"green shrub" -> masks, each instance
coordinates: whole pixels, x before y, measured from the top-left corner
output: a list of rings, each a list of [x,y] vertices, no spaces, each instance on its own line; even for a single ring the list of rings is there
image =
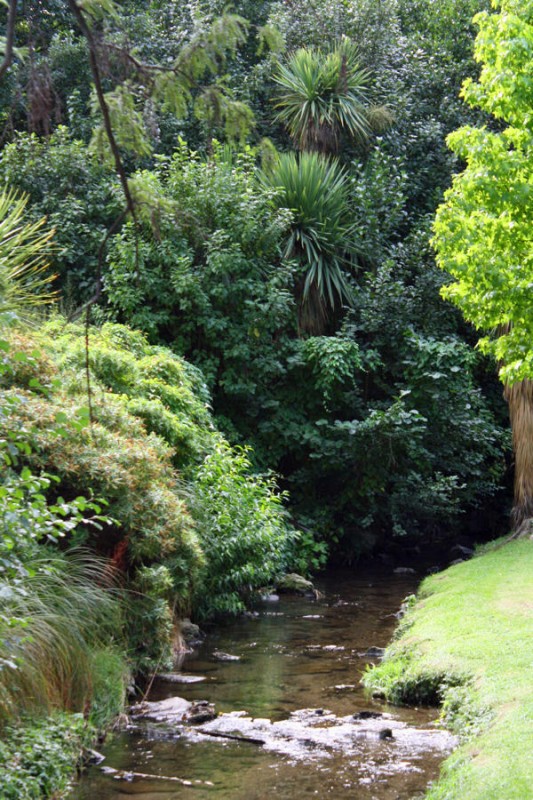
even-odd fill
[[[130,677],[130,673],[124,658],[124,654],[115,647],[109,646],[104,648],[92,650],[90,664],[90,670],[92,695],[89,710],[89,718],[91,723],[97,730],[102,731],[124,711],[128,681]]]
[[[0,745],[0,777],[1,795],[4,800],[37,800],[60,795],[68,788],[73,772],[73,766],[81,761],[84,746],[91,744],[95,731],[91,724],[86,721],[81,714],[71,714],[61,713],[40,720],[22,719],[20,725],[5,730]]]
[[[0,420],[0,432],[21,431],[30,450],[23,457],[35,475],[43,471],[54,474],[56,480],[44,490],[55,498],[60,495],[71,502],[81,494],[104,498],[110,524],[98,527],[82,520],[70,539],[109,558],[123,576],[129,601],[126,625],[130,650],[137,669],[146,672],[171,661],[173,653],[176,615],[197,610],[205,615],[222,610],[240,612],[251,591],[269,582],[279,570],[291,546],[292,534],[273,481],[252,475],[250,461],[242,454],[231,449],[213,426],[199,373],[170,351],[150,346],[142,334],[112,323],[88,332],[92,425],[89,420],[86,374],[85,332],[82,326],[69,325],[59,318],[51,321],[37,339],[58,376],[43,395],[22,387],[30,384],[13,373],[9,382],[23,384],[4,389],[4,403],[11,403],[9,413]],[[228,514],[234,518],[234,525],[227,524]],[[216,542],[211,534],[217,529]]]
[[[200,588],[195,597],[200,615],[208,616],[214,613],[237,613],[245,609],[245,599],[255,590],[266,585],[283,570],[289,556],[291,541],[287,534],[287,526],[283,515],[282,498],[277,492],[273,478],[250,475],[250,463],[246,451],[231,449],[222,438],[198,470],[193,488],[194,494],[193,506],[195,516],[198,521],[200,539],[206,558],[206,564],[202,573]]]

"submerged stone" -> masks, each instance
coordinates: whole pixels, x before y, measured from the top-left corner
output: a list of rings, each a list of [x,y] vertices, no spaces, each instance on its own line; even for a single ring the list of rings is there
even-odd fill
[[[185,723],[200,724],[215,719],[217,715],[214,705],[205,700],[190,702],[180,697],[171,697],[154,703],[146,701],[133,706],[130,710],[131,715],[136,719],[144,719],[177,726]]]
[[[263,718],[254,719],[242,711],[221,714],[215,719],[190,731],[188,735],[195,736],[203,734],[220,740],[231,739],[258,744],[264,748],[300,760],[328,758],[334,753],[354,754],[364,747],[377,746],[380,741],[388,741],[399,751],[393,758],[434,750],[450,751],[457,742],[452,735],[444,731],[411,728],[391,715],[365,712],[345,717],[338,717],[329,710],[316,708],[293,711],[288,719],[273,722]],[[386,719],[387,728],[383,724]]]
[[[207,701],[199,701],[192,704],[191,707],[187,713],[187,722],[194,724],[201,724],[212,720],[217,717],[217,713],[215,710],[215,706]]]
[[[134,718],[144,718],[158,722],[175,723],[184,722],[192,704],[186,699],[179,697],[171,697],[157,702],[151,702],[145,701],[131,707],[130,712]]]
[[[172,683],[187,684],[191,684],[205,681],[207,679],[203,676],[193,675],[188,675],[180,673],[176,673],[158,673],[155,677],[159,680]]]
[[[377,719],[383,717],[383,712],[378,712],[365,710],[356,713],[352,716],[354,720],[360,720]]]
[[[373,658],[381,658],[384,656],[385,650],[384,648],[374,646],[370,646],[365,652],[359,654],[360,657]]]
[[[237,662],[241,660],[240,656],[233,655],[228,653],[217,650],[215,650],[212,654],[213,659],[217,661],[224,662]]]
[[[268,602],[273,603],[279,602],[279,595],[274,593],[268,593],[261,596],[261,600],[264,602]]]

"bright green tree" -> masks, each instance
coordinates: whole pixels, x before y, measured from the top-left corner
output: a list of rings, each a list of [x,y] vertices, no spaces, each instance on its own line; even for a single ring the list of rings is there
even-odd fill
[[[491,128],[462,127],[447,138],[449,145],[468,165],[454,181],[437,213],[434,239],[439,265],[455,279],[443,289],[443,294],[460,308],[467,319],[484,333],[478,345],[497,359],[509,406],[515,452],[515,502],[513,521],[517,530],[524,530],[524,525],[533,515],[533,111],[533,0],[494,0],[495,14],[481,13],[474,18],[479,30],[475,47],[475,57],[482,65],[479,81],[466,80],[461,94],[468,103],[493,115],[499,121]]]

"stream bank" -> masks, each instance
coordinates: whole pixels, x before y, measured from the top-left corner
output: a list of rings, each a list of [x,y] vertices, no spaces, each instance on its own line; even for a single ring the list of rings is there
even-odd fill
[[[393,702],[441,701],[448,726],[462,735],[462,744],[445,763],[442,777],[427,796],[427,800],[531,800],[533,796],[533,762],[531,755],[533,720],[533,684],[531,679],[533,658],[533,541],[525,540],[493,543],[481,549],[476,557],[428,578],[421,585],[417,600],[400,623],[400,635],[387,650],[384,661],[364,678],[369,688]]]
[[[118,800],[127,796],[163,800],[183,796],[184,786],[171,779],[191,780],[197,800],[215,796],[229,800],[265,800],[274,796],[282,800],[311,796],[387,800],[420,796],[438,773],[441,762],[455,744],[452,737],[433,726],[438,713],[435,709],[399,709],[370,698],[359,683],[362,673],[376,659],[368,655],[370,648],[384,647],[392,635],[402,600],[416,588],[417,575],[365,570],[357,574],[335,572],[318,583],[321,599],[290,596],[269,597],[256,612],[209,631],[206,640],[186,657],[180,668],[179,683],[163,679],[154,683],[149,700],[155,702],[178,696],[189,702],[205,700],[215,704],[218,718],[196,726],[133,718],[126,730],[114,735],[103,750],[105,764],[91,767],[71,793],[70,800]],[[221,659],[221,654],[231,655],[234,659]]]

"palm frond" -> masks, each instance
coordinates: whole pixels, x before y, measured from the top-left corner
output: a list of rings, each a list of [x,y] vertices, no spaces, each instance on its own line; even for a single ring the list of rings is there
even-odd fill
[[[54,301],[57,295],[48,289],[50,282],[56,277],[50,274],[48,261],[52,248],[51,241],[54,234],[54,230],[45,230],[46,219],[41,219],[36,222],[25,222],[24,217],[28,199],[10,190],[4,190],[0,195],[0,313],[11,311],[20,313]]]
[[[305,276],[302,300],[307,300],[315,289],[322,302],[332,310],[338,302],[350,303],[353,299],[348,277],[348,268],[358,252],[356,234],[349,212],[347,176],[337,162],[315,153],[302,153],[298,156],[292,153],[280,155],[276,164],[267,172],[262,172],[261,181],[265,187],[274,191],[275,203],[281,208],[288,208],[293,216],[290,234],[286,243],[285,257],[299,259]]]

